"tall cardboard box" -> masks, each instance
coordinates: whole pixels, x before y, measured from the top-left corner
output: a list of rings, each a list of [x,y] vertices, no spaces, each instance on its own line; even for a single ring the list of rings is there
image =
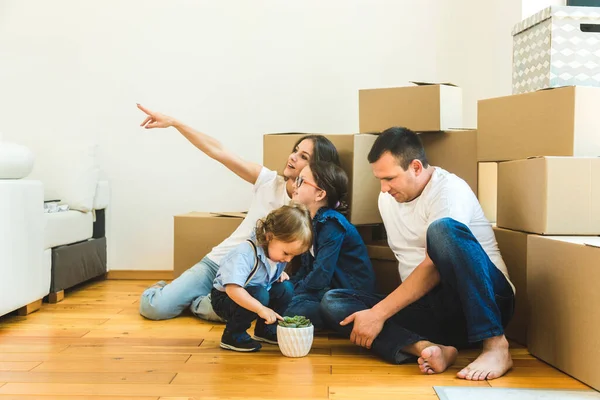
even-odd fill
[[[478,101],[478,161],[500,161],[521,159],[534,156],[600,156],[600,118],[598,118],[598,104],[600,104],[600,88],[578,86],[553,89]]]
[[[528,237],[528,264],[527,268],[528,294],[530,304],[529,347],[531,354],[552,365],[595,389],[600,391],[600,370],[598,362],[600,358],[600,312],[600,292],[598,285],[600,278],[600,237],[544,237],[532,235]]]
[[[496,222],[497,218],[497,198],[498,176],[498,163],[494,162],[480,162],[478,165],[478,189],[477,196],[485,216],[492,223]]]
[[[380,191],[380,184],[373,174],[367,156],[377,136],[373,135],[341,134],[326,134],[325,136],[335,145],[339,153],[341,165],[349,177],[349,191],[348,196],[349,210],[349,221],[355,225],[372,224],[377,224],[382,222],[378,207],[378,198]],[[277,134],[266,134],[263,138],[263,165],[282,174],[288,158],[293,149],[294,144],[307,133],[279,133]]]
[[[529,316],[529,307],[527,293],[527,245],[529,233],[515,231],[494,227],[494,233],[503,259],[507,267],[509,277],[515,288],[515,308],[513,317],[505,330],[505,334],[508,338],[512,339],[521,344],[527,346],[527,331]]]
[[[394,126],[405,127],[417,132],[440,131],[452,129],[463,128],[462,89],[452,84],[431,84],[414,82],[416,86],[359,90],[359,127],[360,133],[377,133]]]
[[[497,226],[504,228],[541,234],[558,235],[600,235],[600,158],[582,157],[538,157],[536,158],[498,163],[498,181]]]
[[[174,216],[174,278],[176,278],[199,261],[205,256],[216,246],[232,234],[242,222],[246,215],[245,213],[221,213],[192,212]]]
[[[421,133],[419,136],[424,146],[427,158],[431,165],[438,166],[458,176],[467,182],[475,194],[478,194],[477,181],[478,172],[477,157],[477,134],[476,130],[454,130],[450,131]]]
[[[400,285],[401,281],[399,273],[398,262],[393,252],[389,247],[386,241],[376,241],[378,242],[367,243],[367,250],[373,266],[376,278],[376,289],[378,293],[386,295],[392,292]]]

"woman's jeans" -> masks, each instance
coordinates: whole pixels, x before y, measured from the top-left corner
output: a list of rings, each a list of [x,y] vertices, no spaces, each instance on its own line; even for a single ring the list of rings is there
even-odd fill
[[[214,280],[219,266],[205,256],[203,259],[169,284],[163,281],[157,283],[143,292],[140,302],[140,314],[148,319],[161,320],[173,318],[181,314],[185,308],[189,306],[193,314],[203,319],[220,322],[224,321],[213,311],[210,296]]]

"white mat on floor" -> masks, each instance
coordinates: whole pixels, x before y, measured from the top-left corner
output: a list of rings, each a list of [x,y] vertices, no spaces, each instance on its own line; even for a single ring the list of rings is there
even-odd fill
[[[482,399],[489,400],[583,400],[596,400],[600,399],[600,393],[590,390],[563,390],[541,389],[523,389],[501,388],[489,388],[453,387],[435,386],[434,388],[440,400],[478,400]]]

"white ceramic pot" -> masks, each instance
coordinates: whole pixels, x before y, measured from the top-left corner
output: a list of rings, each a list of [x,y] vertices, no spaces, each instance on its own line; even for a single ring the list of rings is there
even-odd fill
[[[277,325],[277,339],[279,347],[283,355],[289,357],[303,357],[307,355],[312,347],[314,330],[314,326],[311,326],[303,328],[292,328],[284,327]]]
[[[34,155],[27,147],[12,143],[4,142],[0,142],[0,179],[21,179],[26,177],[32,172],[34,161]]]

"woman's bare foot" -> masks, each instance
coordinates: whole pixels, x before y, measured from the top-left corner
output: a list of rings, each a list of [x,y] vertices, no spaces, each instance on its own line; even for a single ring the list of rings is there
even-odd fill
[[[433,345],[422,350],[421,356],[418,360],[419,367],[422,373],[431,374],[439,373],[443,372],[455,362],[458,354],[457,349],[451,346]]]
[[[476,360],[456,374],[460,378],[470,380],[490,380],[498,378],[502,376],[511,368],[513,364],[509,349],[509,343],[503,335],[490,338],[485,340],[483,346],[483,351]]]

